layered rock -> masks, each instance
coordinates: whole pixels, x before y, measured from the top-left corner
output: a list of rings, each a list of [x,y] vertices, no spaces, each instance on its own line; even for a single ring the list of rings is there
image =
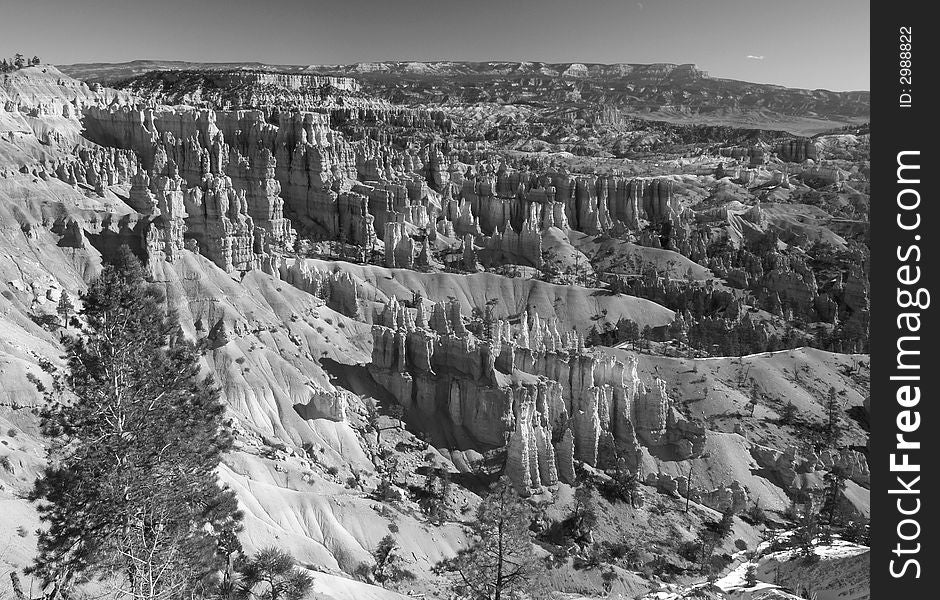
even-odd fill
[[[777,144],[774,150],[780,159],[790,162],[802,162],[808,159],[817,160],[818,157],[817,148],[813,140],[805,138],[798,138],[796,139],[784,140]]]
[[[656,487],[658,491],[677,496],[685,497],[709,507],[719,512],[736,514],[745,510],[749,505],[749,495],[746,488],[736,480],[732,481],[729,485],[710,490],[693,485],[689,486],[689,478],[683,475],[675,477],[662,473],[649,473],[645,480],[645,484]]]
[[[359,286],[350,273],[338,270],[330,272],[326,272],[310,266],[307,262],[301,259],[295,259],[288,261],[281,259],[278,263],[275,271],[279,278],[293,286],[326,301],[328,307],[356,320],[361,317]]]
[[[210,176],[202,187],[192,188],[186,196],[187,209],[190,214],[188,236],[197,242],[198,250],[227,272],[235,270],[244,271],[259,268],[262,247],[262,232],[256,229],[254,222],[249,213],[245,190],[235,190],[229,177],[225,176],[214,177]]]
[[[699,455],[704,447],[704,429],[684,419],[674,408],[660,381],[648,391],[637,376],[635,359],[625,364],[610,357],[585,354],[582,341],[574,334],[559,335],[556,325],[524,314],[518,327],[497,319],[486,319],[482,339],[467,331],[456,302],[434,305],[426,326],[423,304],[415,314],[392,298],[374,327],[373,374],[409,411],[417,411],[427,419],[445,419],[451,428],[440,443],[481,450],[507,446],[507,473],[520,491],[573,478],[573,460],[604,468],[613,468],[620,459],[631,469],[639,468],[641,443],[683,459]]]
[[[249,161],[236,152],[229,162],[229,173],[231,174],[233,187],[245,190],[248,214],[253,220],[256,226],[264,229],[264,237],[266,245],[274,245],[280,248],[291,248],[297,236],[288,220],[284,216],[284,201],[280,196],[280,184],[275,177],[276,161],[269,148],[260,148]]]
[[[147,237],[147,253],[150,260],[165,260],[173,263],[184,249],[184,238],[187,214],[184,200],[185,184],[179,176],[175,163],[171,161],[167,166],[165,173],[151,180],[151,189],[155,200],[152,225]]]
[[[247,212],[261,235],[262,249],[290,247],[295,237],[291,223],[309,239],[337,240],[370,249],[382,235],[388,266],[411,268],[432,263],[430,243],[440,231],[450,238],[471,235],[483,251],[478,258],[486,264],[516,263],[541,266],[540,234],[549,228],[574,229],[591,234],[613,231],[640,231],[645,222],[660,227],[675,223],[679,213],[673,194],[673,182],[665,178],[627,178],[617,175],[573,175],[563,170],[544,173],[483,163],[465,169],[445,155],[441,146],[395,150],[369,139],[352,145],[330,127],[328,115],[309,112],[270,113],[260,110],[161,109],[123,107],[113,111],[93,107],[85,112],[86,130],[93,141],[138,153],[142,167],[151,175],[161,172],[172,159],[189,187],[206,187],[206,182],[227,175],[234,189],[245,192]],[[654,236],[645,242],[656,247],[667,239]]]
[[[305,404],[294,406],[302,418],[307,419],[327,419],[332,421],[341,422],[346,421],[346,410],[349,402],[346,392],[338,390],[336,391],[320,391],[312,394],[309,401]]]
[[[507,223],[502,231],[496,232],[491,236],[484,236],[482,240],[484,251],[480,253],[481,262],[486,265],[522,264],[538,268],[542,268],[542,241],[541,234],[531,220],[525,220],[524,229],[518,233]]]
[[[870,470],[865,456],[857,451],[846,449],[833,450],[828,449],[818,454],[811,451],[802,453],[793,446],[782,451],[762,446],[753,446],[750,453],[761,467],[768,470],[779,485],[790,494],[800,493],[804,486],[802,475],[832,470],[838,468],[849,479],[863,486],[870,486]]]

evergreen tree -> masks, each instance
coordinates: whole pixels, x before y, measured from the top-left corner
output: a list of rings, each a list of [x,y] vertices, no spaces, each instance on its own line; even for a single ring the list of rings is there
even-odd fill
[[[638,473],[629,470],[622,461],[618,461],[616,470],[611,476],[610,481],[604,482],[598,486],[599,491],[611,502],[619,501],[626,502],[630,502],[631,507],[635,508],[638,497],[641,497],[639,488],[640,484]]]
[[[63,291],[60,296],[57,306],[57,311],[62,318],[64,326],[68,326],[69,318],[74,311],[74,307],[67,292]]]
[[[746,568],[745,575],[745,586],[748,588],[752,588],[756,586],[758,581],[757,576],[756,566],[752,564]]]
[[[26,66],[24,56],[20,53],[16,53],[14,56],[13,64],[16,69],[20,69]]]
[[[699,532],[698,541],[701,552],[701,563],[703,567],[708,567],[709,562],[714,551],[724,539],[731,535],[734,521],[733,514],[730,510],[724,512],[720,521],[711,521],[705,523],[703,529]]]
[[[734,520],[734,516],[732,511],[729,509],[722,514],[722,518],[718,523],[716,530],[720,537],[720,539],[725,539],[731,535],[733,528]]]
[[[387,577],[386,571],[391,565],[394,559],[393,553],[396,548],[396,544],[392,535],[386,535],[380,541],[373,553],[373,557],[375,560],[375,565],[372,570],[375,580],[381,583],[385,581]]]
[[[843,433],[843,426],[840,414],[841,410],[836,389],[832,385],[828,393],[826,404],[827,421],[825,427],[826,444],[831,448],[835,449],[838,445]]]
[[[230,528],[222,531],[219,536],[217,547],[217,552],[223,560],[224,564],[222,578],[218,585],[217,594],[221,599],[233,598],[237,590],[235,569],[237,560],[242,558],[243,547],[234,530]]]
[[[43,433],[50,438],[48,463],[30,494],[46,527],[39,535],[38,553],[31,571],[62,594],[74,581],[99,577],[123,591],[128,597],[153,599],[176,598],[198,588],[225,564],[217,550],[219,535],[237,528],[240,517],[233,492],[219,487],[216,472],[222,453],[231,446],[231,435],[223,424],[223,409],[217,388],[201,376],[196,348],[182,338],[178,323],[167,311],[163,301],[145,281],[143,267],[125,246],[114,263],[105,267],[83,296],[84,328],[80,335],[65,339],[67,367],[47,395],[48,404],[41,414]],[[71,401],[62,401],[67,391]]]
[[[381,471],[381,477],[380,482],[374,493],[374,497],[379,500],[391,500],[396,498],[396,489],[395,487],[399,472],[399,463],[397,457],[390,455],[385,460],[384,468]]]
[[[588,486],[582,485],[575,490],[575,506],[568,520],[572,537],[577,544],[584,546],[593,543],[593,530],[596,525],[598,520],[595,504]]]
[[[382,431],[396,428],[395,426],[389,427],[383,427],[381,424],[381,412],[378,405],[374,399],[370,398],[365,398],[364,405],[366,412],[366,423],[369,429],[375,433],[377,446],[381,446],[381,435]],[[400,414],[395,407],[396,405],[391,408],[392,415],[399,421],[399,428],[401,425],[401,419],[403,416],[403,410]]]
[[[441,523],[447,515],[447,510],[450,502],[451,484],[450,474],[446,469],[434,468],[429,468],[426,473],[424,485],[419,503],[431,522]]]
[[[846,475],[840,467],[834,466],[824,477],[825,486],[823,496],[823,504],[820,513],[822,524],[825,529],[824,533],[826,538],[830,538],[832,528],[841,524],[842,518],[841,511],[842,493],[846,486]]]
[[[478,508],[476,521],[470,524],[475,542],[468,548],[460,551],[456,557],[437,564],[436,571],[456,574],[457,580],[455,586],[461,596],[477,600],[507,600],[517,593],[524,591],[532,592],[532,583],[542,570],[542,565],[534,553],[529,531],[533,509],[519,497],[507,482],[502,481],[483,501]]]
[[[751,381],[751,385],[749,397],[750,414],[752,418],[753,417],[762,395],[759,387],[756,380],[752,378]]]
[[[405,407],[400,404],[394,404],[388,407],[388,412],[389,416],[398,421],[398,429],[405,429]]]
[[[302,571],[296,570],[294,558],[278,548],[269,547],[261,550],[254,556],[241,564],[238,569],[241,579],[236,597],[242,600],[300,600],[306,596],[312,586],[312,578]]]
[[[797,411],[796,407],[792,401],[787,401],[782,410],[780,419],[780,423],[786,425],[790,425],[794,423]]]
[[[812,506],[812,502],[808,502],[803,511],[797,527],[793,533],[792,541],[800,550],[801,554],[806,557],[811,557],[816,555],[815,547],[816,539],[819,533],[819,523]]]
[[[401,566],[402,558],[395,551],[399,548],[391,535],[386,535],[379,542],[372,555],[375,562],[370,571],[373,580],[380,584],[405,580],[412,580],[416,578],[412,572]]]

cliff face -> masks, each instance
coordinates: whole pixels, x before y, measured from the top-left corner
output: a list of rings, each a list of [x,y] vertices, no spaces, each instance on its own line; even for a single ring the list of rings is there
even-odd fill
[[[718,112],[747,112],[758,106],[761,110],[789,114],[806,114],[810,112],[827,117],[866,117],[870,112],[870,92],[834,92],[823,90],[801,90],[711,77],[693,64],[610,64],[519,62],[443,62],[421,63],[383,62],[340,66],[321,66],[309,68],[324,74],[354,76],[361,82],[363,89],[379,97],[437,103],[456,102],[506,101],[522,96],[562,105],[567,102],[603,104],[628,110],[667,111],[705,116]],[[411,84],[404,90],[394,84],[403,80]]]
[[[355,78],[243,69],[214,69],[210,70],[185,70],[155,71],[118,83],[119,87],[134,94],[151,98],[166,104],[186,104],[224,108],[228,107],[237,108],[256,107],[264,105],[290,104],[296,106],[329,104],[331,100],[358,92],[361,86]]]
[[[639,467],[641,444],[676,461],[696,457],[704,450],[705,430],[681,416],[673,406],[662,381],[656,379],[649,388],[638,379],[635,359],[625,364],[609,357],[597,357],[585,352],[581,339],[571,334],[561,337],[555,324],[524,313],[518,326],[497,319],[485,321],[479,336],[468,331],[456,303],[420,304],[414,313],[392,297],[373,329],[372,375],[410,412],[420,416],[422,422],[445,423],[432,435],[439,444],[454,450],[506,448],[506,473],[521,492],[563,480],[573,482],[573,458],[601,468],[611,468],[621,459],[632,469]]]
[[[126,153],[95,166],[88,161],[50,162],[43,170],[71,183],[105,186],[132,178],[140,168],[154,187],[172,159],[185,185],[184,193],[195,207],[218,186],[218,177],[230,177],[232,191],[245,193],[246,210],[239,211],[252,218],[252,225],[209,224],[219,210],[194,208],[185,235],[226,268],[252,268],[257,260],[236,260],[240,267],[227,267],[228,245],[242,254],[267,254],[272,247],[290,248],[295,238],[292,223],[308,238],[342,240],[358,245],[362,254],[382,241],[386,246],[386,264],[410,267],[432,264],[438,232],[444,245],[463,241],[460,269],[476,271],[478,261],[491,266],[507,262],[542,267],[540,236],[553,227],[593,234],[626,230],[639,231],[648,223],[658,227],[679,222],[672,182],[667,179],[572,175],[563,170],[534,171],[459,162],[436,146],[399,148],[369,139],[350,144],[329,125],[332,118],[339,123],[387,122],[407,126],[448,128],[445,112],[407,108],[319,107],[317,113],[268,110],[142,109],[116,96],[107,108],[98,100],[73,111],[72,120],[80,121],[88,140],[106,146],[109,153]],[[643,242],[657,247],[662,240],[644,233]],[[216,229],[215,237],[227,240],[209,243],[206,230]],[[134,197],[142,199],[138,185]],[[230,200],[228,206],[242,205]]]
[[[191,195],[199,188],[204,197],[220,185],[214,180],[226,176],[232,183],[221,185],[244,194],[247,214],[258,229],[262,247],[290,247],[296,238],[292,224],[313,239],[342,240],[367,249],[375,245],[381,234],[388,266],[410,267],[430,264],[431,243],[439,232],[452,239],[472,234],[475,244],[486,250],[479,258],[488,264],[509,262],[541,267],[540,234],[552,227],[596,235],[613,229],[638,231],[647,223],[657,226],[678,224],[680,211],[673,195],[673,181],[662,178],[572,175],[563,169],[546,173],[501,167],[463,167],[454,161],[447,162],[438,146],[397,150],[368,141],[352,144],[331,128],[327,114],[298,112],[275,115],[258,110],[215,111],[210,109],[94,108],[84,110],[85,135],[96,143],[136,153],[153,183],[172,160]],[[208,225],[196,219],[191,238],[204,240]],[[235,236],[226,224],[217,224],[218,235]],[[211,220],[218,210],[211,209],[201,215]]]

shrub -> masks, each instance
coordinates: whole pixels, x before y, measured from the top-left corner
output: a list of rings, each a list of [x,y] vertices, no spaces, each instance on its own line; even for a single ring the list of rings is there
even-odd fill
[[[758,525],[764,524],[766,521],[766,516],[764,512],[756,502],[754,505],[750,506],[744,514],[745,517],[749,520],[751,524]]]
[[[850,542],[862,545],[870,545],[870,532],[868,524],[862,521],[854,520],[848,523],[843,529],[841,533],[843,539]]]
[[[757,583],[757,578],[756,565],[751,564],[747,568],[745,574],[745,585],[749,588],[753,588]]]

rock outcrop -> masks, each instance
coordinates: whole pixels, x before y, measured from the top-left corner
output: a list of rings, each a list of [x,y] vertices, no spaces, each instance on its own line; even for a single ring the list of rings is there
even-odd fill
[[[770,472],[778,485],[792,495],[801,491],[804,486],[801,475],[832,470],[837,467],[847,478],[863,486],[870,486],[870,470],[864,455],[855,450],[841,449],[837,451],[826,450],[818,454],[813,452],[802,453],[793,446],[781,451],[761,446],[752,446],[751,454],[760,466]]]
[[[629,468],[638,469],[641,443],[682,460],[700,455],[704,448],[704,429],[681,416],[673,407],[662,382],[655,381],[649,389],[638,379],[635,359],[625,364],[612,358],[587,354],[577,335],[560,335],[554,323],[524,314],[518,326],[496,319],[484,323],[481,337],[469,332],[456,302],[434,305],[426,324],[423,304],[415,313],[392,298],[373,328],[373,376],[409,411],[422,415],[425,421],[446,422],[446,430],[438,433],[437,442],[458,449],[486,450],[505,446],[507,454],[506,472],[520,491],[573,478],[573,460],[602,468],[613,468],[619,456]]]

